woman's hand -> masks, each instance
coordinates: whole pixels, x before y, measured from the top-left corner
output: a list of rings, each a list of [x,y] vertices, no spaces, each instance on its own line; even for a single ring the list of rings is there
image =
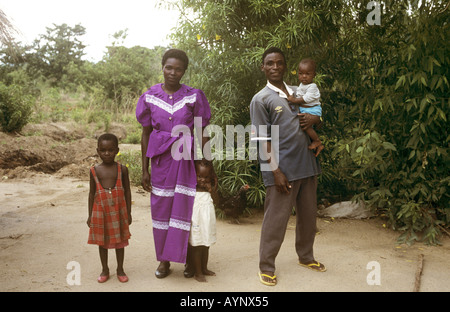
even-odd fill
[[[151,182],[151,178],[150,174],[146,171],[144,171],[142,175],[141,183],[143,188],[148,192],[151,192],[152,190]]]

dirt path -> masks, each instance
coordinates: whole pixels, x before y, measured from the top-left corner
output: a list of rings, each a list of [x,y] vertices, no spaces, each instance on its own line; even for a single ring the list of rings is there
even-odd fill
[[[23,135],[12,136],[0,133],[0,292],[31,291],[85,292],[98,291],[108,291],[241,292],[355,291],[413,291],[419,255],[424,254],[424,264],[420,291],[450,291],[450,238],[442,237],[443,246],[431,247],[419,243],[412,246],[396,246],[396,240],[399,234],[383,227],[383,221],[377,218],[368,220],[337,220],[316,219],[320,231],[315,244],[315,257],[327,266],[328,271],[324,273],[313,272],[298,265],[294,247],[294,219],[290,221],[284,243],[277,258],[277,273],[279,284],[275,287],[268,287],[261,284],[257,278],[259,240],[262,212],[255,212],[237,225],[219,219],[217,225],[218,241],[210,250],[209,268],[216,272],[218,276],[208,278],[208,283],[200,283],[183,277],[184,265],[172,264],[172,274],[161,281],[153,276],[158,263],[155,259],[149,201],[149,196],[133,186],[133,223],[130,228],[132,237],[125,253],[125,270],[131,280],[125,284],[120,284],[115,275],[116,264],[114,252],[110,253],[110,269],[113,274],[111,279],[105,284],[98,284],[96,279],[101,270],[97,247],[87,244],[88,229],[87,225],[88,169],[96,160],[96,139],[86,139],[85,130],[71,123],[26,126]],[[70,285],[77,280],[71,279],[79,266],[80,285]],[[124,132],[120,125],[114,125],[117,132]]]
[[[41,174],[27,180],[7,180],[0,183],[1,212],[0,227],[0,291],[62,291],[66,292],[86,291],[172,291],[176,292],[207,291],[215,292],[244,291],[409,291],[413,290],[419,253],[424,255],[424,265],[420,291],[450,291],[450,266],[448,260],[450,248],[450,240],[445,237],[443,246],[433,247],[417,244],[411,247],[396,245],[397,234],[383,227],[380,219],[362,220],[329,220],[318,219],[319,234],[316,240],[315,257],[327,265],[328,271],[324,273],[313,272],[297,265],[294,247],[294,228],[292,219],[287,231],[285,240],[277,260],[277,272],[279,283],[274,289],[260,284],[257,277],[259,236],[262,214],[256,213],[244,219],[241,225],[230,224],[220,219],[217,225],[218,241],[210,250],[210,267],[218,276],[208,278],[206,285],[183,277],[183,264],[172,264],[172,275],[161,281],[153,276],[157,264],[154,253],[148,195],[133,187],[133,222],[131,226],[132,236],[130,246],[126,248],[125,269],[130,279],[126,284],[119,283],[114,274],[108,282],[100,285],[95,280],[101,269],[97,247],[86,244],[88,229],[86,224],[88,181]],[[75,267],[66,267],[71,260],[80,264],[80,285],[69,285],[66,280]],[[367,266],[370,261],[376,261],[380,267],[380,285],[368,285],[367,276],[376,269]],[[115,272],[115,256],[110,252],[110,270]]]

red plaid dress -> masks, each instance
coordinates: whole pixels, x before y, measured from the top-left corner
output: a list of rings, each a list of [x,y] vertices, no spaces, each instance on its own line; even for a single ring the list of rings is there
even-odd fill
[[[115,187],[110,189],[104,189],[98,179],[94,166],[90,169],[96,184],[96,192],[92,211],[89,235],[88,244],[96,244],[106,248],[122,248],[128,245],[128,240],[131,235],[129,230],[127,210],[122,180],[122,176],[121,165],[117,162],[118,174]]]

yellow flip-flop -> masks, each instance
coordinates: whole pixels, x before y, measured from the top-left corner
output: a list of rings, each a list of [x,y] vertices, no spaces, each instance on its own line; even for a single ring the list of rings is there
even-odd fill
[[[327,270],[325,266],[319,262],[318,261],[314,261],[313,263],[308,264],[304,264],[300,262],[298,264],[302,266],[318,272],[325,272]]]
[[[270,286],[275,286],[277,284],[276,275],[271,276],[260,272],[259,273],[260,282],[265,285]],[[266,277],[270,279],[271,281],[272,282],[268,282],[263,279],[263,277]]]

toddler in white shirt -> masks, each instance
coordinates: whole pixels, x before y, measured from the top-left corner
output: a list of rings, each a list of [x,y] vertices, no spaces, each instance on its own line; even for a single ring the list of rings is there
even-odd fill
[[[313,59],[303,59],[298,66],[298,76],[300,81],[300,85],[294,95],[288,96],[288,101],[292,103],[300,105],[300,113],[306,113],[319,116],[322,116],[322,110],[320,100],[320,92],[317,86],[313,81],[316,74],[316,65]],[[315,155],[317,157],[324,147],[313,127],[310,127],[305,130],[311,139],[311,143],[308,148],[312,150],[316,150]]]

